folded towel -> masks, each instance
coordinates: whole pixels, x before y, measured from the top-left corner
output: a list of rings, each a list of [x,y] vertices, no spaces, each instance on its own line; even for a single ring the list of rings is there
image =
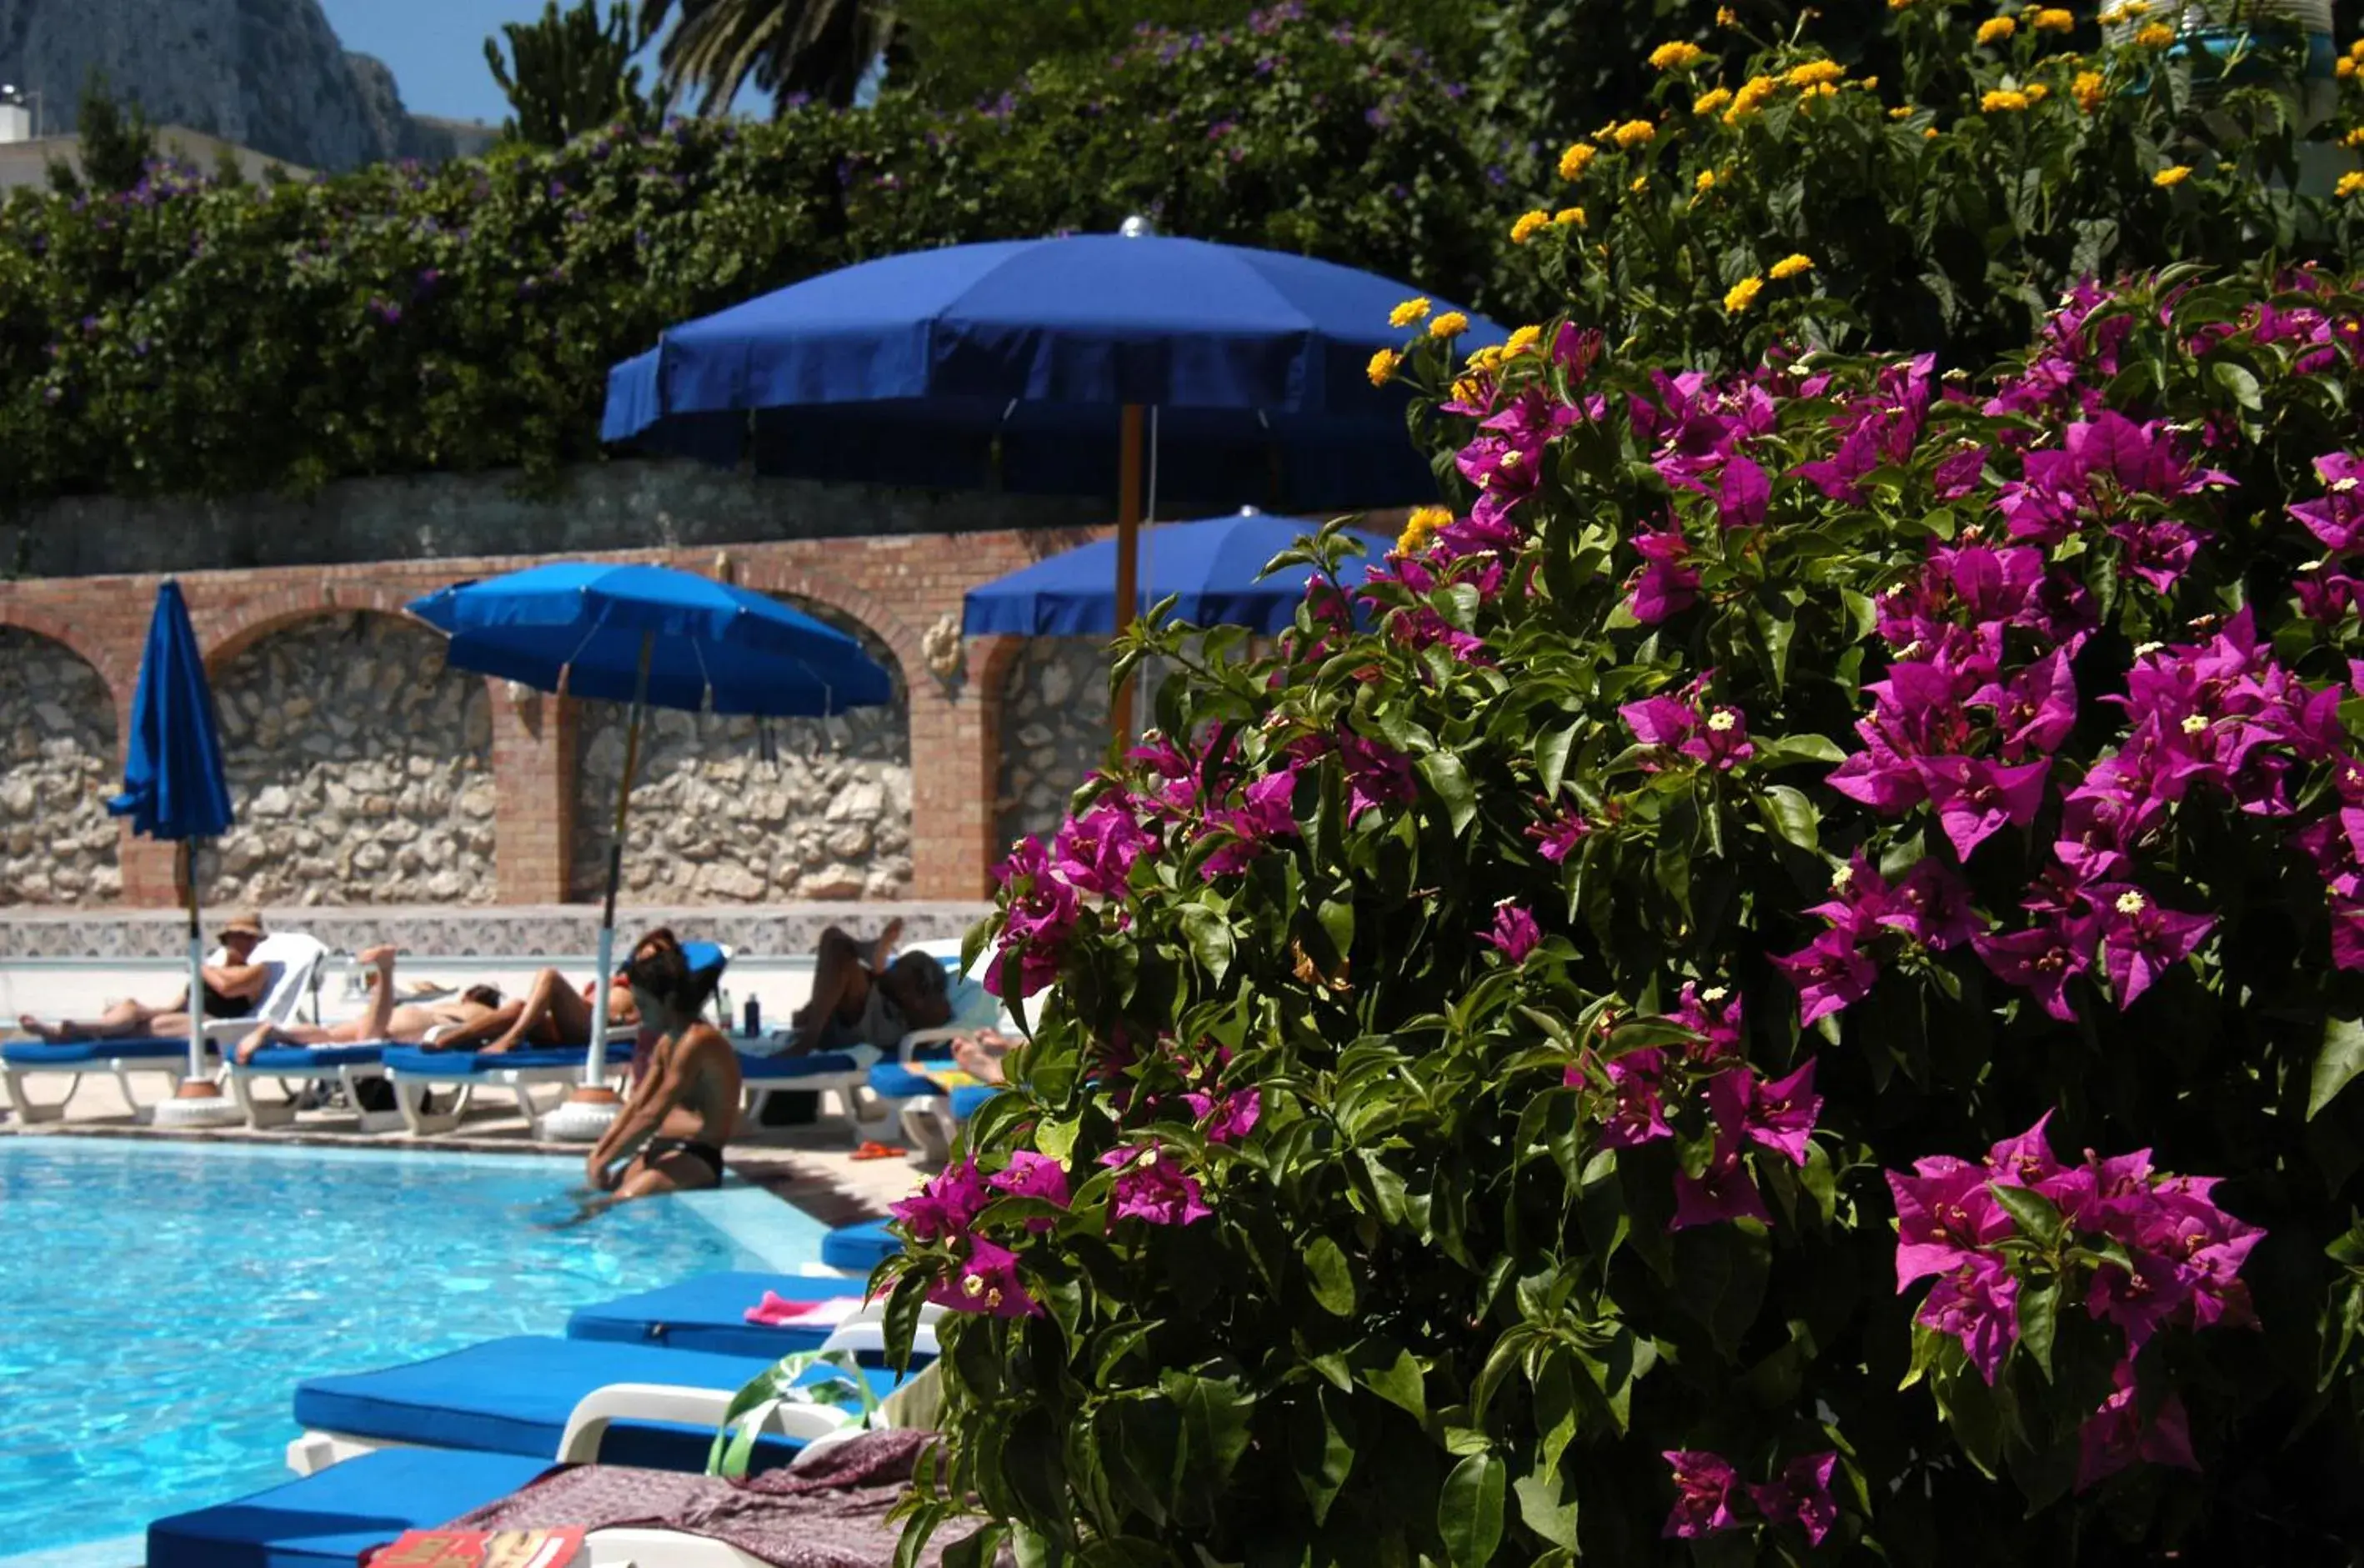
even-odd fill
[[[752,1324],[775,1327],[835,1327],[863,1306],[862,1296],[834,1297],[817,1302],[797,1302],[784,1299],[768,1288],[760,1304],[745,1310],[744,1320]]]

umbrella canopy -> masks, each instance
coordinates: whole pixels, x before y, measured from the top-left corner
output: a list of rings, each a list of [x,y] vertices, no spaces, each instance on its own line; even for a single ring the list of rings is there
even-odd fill
[[[1300,563],[1265,576],[1265,564],[1315,529],[1300,519],[1252,513],[1159,526],[1145,537],[1146,563],[1135,608],[1138,615],[1169,596],[1179,596],[1172,613],[1181,620],[1200,627],[1232,625],[1272,635],[1288,628],[1317,569]],[[963,604],[965,635],[1111,636],[1118,628],[1115,579],[1117,541],[1110,538],[1058,554],[968,592]],[[1362,548],[1341,563],[1340,586],[1353,589],[1392,546],[1390,540],[1359,530],[1350,535]]]
[[[446,660],[453,666],[580,697],[647,702],[675,709],[775,717],[823,716],[893,701],[892,680],[853,638],[764,595],[672,569],[645,565],[558,563],[447,587],[411,602],[409,610],[451,637]],[[644,650],[648,660],[644,694],[639,684]]]
[[[1169,500],[1314,511],[1433,499],[1436,480],[1404,432],[1405,388],[1371,385],[1366,370],[1373,353],[1402,345],[1388,312],[1414,290],[1377,275],[1297,255],[1182,239],[1098,235],[959,246],[881,259],[820,276],[666,331],[656,348],[611,371],[602,438],[809,478],[1101,496],[1118,492],[1120,417],[1127,405],[1157,409],[1158,487]],[[1506,340],[1499,326],[1477,317],[1458,344],[1465,351]]]
[[[167,578],[159,587],[134,695],[123,792],[106,802],[111,814],[130,817],[135,833],[156,840],[183,841],[221,836],[234,821],[221,750],[216,704],[178,583]]]

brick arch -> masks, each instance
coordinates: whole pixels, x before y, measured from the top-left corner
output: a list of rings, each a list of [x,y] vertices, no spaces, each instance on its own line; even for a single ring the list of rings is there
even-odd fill
[[[119,716],[127,715],[144,640],[139,638],[118,648],[95,641],[82,626],[28,606],[0,602],[0,627],[11,627],[57,642],[95,671],[108,687]]]
[[[240,600],[227,606],[192,608],[209,675],[217,675],[238,655],[272,634],[307,620],[358,613],[385,615],[403,618],[411,591],[347,582],[313,584],[289,587]]]
[[[822,605],[863,624],[886,644],[898,662],[905,688],[915,703],[922,701],[933,683],[921,679],[927,673],[920,632],[876,596],[835,575],[794,563],[760,558],[744,562],[736,578],[736,585],[756,592],[794,596]]]

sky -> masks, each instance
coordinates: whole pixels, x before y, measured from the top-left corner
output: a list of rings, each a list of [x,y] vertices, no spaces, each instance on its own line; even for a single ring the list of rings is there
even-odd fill
[[[483,42],[505,22],[538,20],[545,0],[320,0],[323,10],[345,50],[374,55],[392,69],[407,108],[416,114],[497,124],[507,115],[507,106],[483,57]],[[742,93],[740,108],[761,113],[769,107],[759,95]],[[654,79],[652,60],[643,69],[644,83]]]

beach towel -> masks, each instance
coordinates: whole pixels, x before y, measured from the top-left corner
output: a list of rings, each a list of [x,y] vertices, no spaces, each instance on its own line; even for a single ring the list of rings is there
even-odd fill
[[[744,1318],[748,1323],[774,1327],[821,1327],[840,1324],[864,1305],[863,1296],[835,1297],[817,1302],[784,1300],[775,1291],[765,1289],[762,1302],[745,1310]]]
[[[908,1489],[923,1451],[936,1440],[931,1432],[892,1429],[864,1433],[818,1455],[808,1465],[764,1473],[742,1483],[687,1473],[592,1465],[553,1472],[509,1496],[450,1522],[451,1529],[478,1530],[580,1527],[587,1530],[630,1527],[669,1529],[726,1542],[778,1568],[891,1568],[901,1531],[886,1518]],[[916,1561],[932,1567],[968,1530],[953,1528],[941,1531]],[[997,1567],[1015,1562],[1005,1553]]]

